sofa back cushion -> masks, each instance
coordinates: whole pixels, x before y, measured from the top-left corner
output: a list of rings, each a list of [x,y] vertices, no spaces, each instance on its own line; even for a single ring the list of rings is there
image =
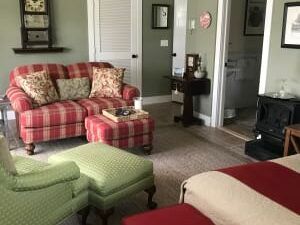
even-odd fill
[[[104,68],[113,68],[113,67],[110,63],[102,62],[88,62],[86,63],[80,63],[72,64],[67,66],[68,73],[70,78],[74,78],[89,77],[91,81],[93,78],[93,67]]]
[[[65,66],[60,64],[32,64],[30,65],[25,65],[16,67],[15,69],[11,71],[10,76],[10,86],[17,86],[21,87],[17,84],[16,77],[19,76],[25,76],[32,73],[41,71],[45,71],[48,73],[52,80],[55,85],[56,83],[56,79],[64,79],[68,78],[68,75],[67,70]]]
[[[90,91],[91,90],[90,85],[90,80],[87,76],[82,78],[64,79],[58,79],[57,81],[57,85],[60,97],[60,100],[64,101],[65,100],[74,100],[85,99],[89,97]]]

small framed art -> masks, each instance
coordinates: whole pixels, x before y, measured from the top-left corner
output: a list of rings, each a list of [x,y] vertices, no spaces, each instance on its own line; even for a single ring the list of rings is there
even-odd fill
[[[288,3],[285,3],[284,11],[283,24],[282,35],[282,39],[281,46],[284,48],[300,48],[300,2],[292,2]]]
[[[170,7],[169,5],[157,4],[153,4],[152,7],[152,28],[155,29],[168,29],[169,27],[169,11]]]
[[[244,35],[247,36],[262,36],[264,33],[265,16],[266,10],[266,0],[247,0],[246,5],[245,21],[244,30]]]

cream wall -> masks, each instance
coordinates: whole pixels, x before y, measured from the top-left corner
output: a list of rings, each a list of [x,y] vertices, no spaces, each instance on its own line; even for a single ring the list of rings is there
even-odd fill
[[[244,36],[244,24],[245,16],[246,0],[232,0],[231,14],[230,25],[229,49],[230,52],[261,52],[263,43],[263,36]]]
[[[287,87],[290,92],[300,97],[300,49],[281,48],[281,40],[283,20],[284,4],[286,2],[291,2],[287,0],[275,0],[274,3],[271,34],[270,51],[267,78],[266,91],[269,92],[278,91],[280,88],[280,84],[282,79],[287,79]]]

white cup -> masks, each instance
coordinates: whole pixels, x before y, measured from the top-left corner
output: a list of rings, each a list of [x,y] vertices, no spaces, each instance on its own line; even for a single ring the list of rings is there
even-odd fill
[[[137,110],[142,110],[143,101],[142,97],[137,97],[135,98],[134,99],[134,108]]]

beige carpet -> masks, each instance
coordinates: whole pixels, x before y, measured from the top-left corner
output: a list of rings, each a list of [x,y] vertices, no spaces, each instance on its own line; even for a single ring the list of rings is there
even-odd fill
[[[133,153],[138,154],[153,161],[156,179],[157,191],[155,196],[155,200],[160,207],[178,203],[180,190],[180,185],[183,181],[191,176],[202,172],[251,162],[253,160],[244,154],[244,141],[230,135],[220,130],[206,127],[194,126],[188,128],[184,128],[179,124],[173,124],[173,115],[180,111],[177,105],[169,103],[163,104],[147,106],[146,108],[153,116],[156,120],[156,127],[154,143],[155,147],[151,156],[145,156],[139,149],[131,150]],[[121,217],[147,210],[146,205],[147,194],[141,193],[128,199],[120,204],[116,209],[115,214],[109,219],[109,224],[114,225],[120,224]],[[37,153],[33,158],[40,160],[46,161],[49,156],[58,152],[86,143],[82,138],[72,138],[66,140],[54,141],[37,145]],[[88,224],[100,224],[102,223],[94,211],[89,216]],[[64,225],[75,225],[79,224],[76,215],[61,223]],[[24,149],[20,148],[12,152],[15,154],[24,155]]]

